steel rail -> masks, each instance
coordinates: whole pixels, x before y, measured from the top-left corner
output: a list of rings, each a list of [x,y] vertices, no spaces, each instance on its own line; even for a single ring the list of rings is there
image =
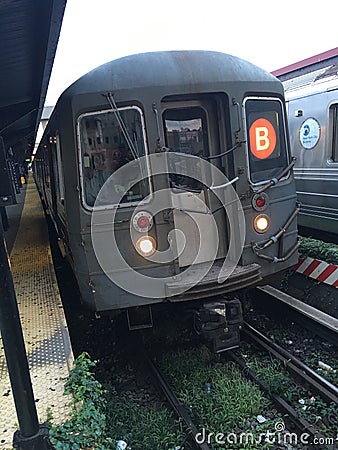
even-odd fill
[[[338,319],[331,316],[318,309],[311,306],[272,286],[268,285],[256,287],[256,290],[264,293],[284,303],[300,313],[323,326],[327,328],[334,333],[338,333]]]
[[[189,413],[179,400],[176,395],[173,391],[163,375],[150,358],[144,351],[143,356],[149,367],[154,377],[158,383],[162,391],[173,409],[176,413],[183,421],[187,428],[189,433],[192,438],[195,445],[197,449],[204,450],[210,450],[210,447],[205,443],[199,443],[197,440],[197,435],[200,433],[193,422]]]
[[[261,390],[269,396],[280,412],[286,414],[285,420],[295,426],[300,433],[308,433],[312,437],[317,437],[321,435],[313,428],[311,424],[301,417],[300,417],[296,410],[283,399],[279,396],[271,392],[269,385],[260,379],[253,370],[248,367],[245,361],[236,356],[231,350],[226,352],[226,356],[230,357],[243,371],[246,376],[259,386]]]
[[[279,359],[288,370],[302,380],[303,384],[311,387],[316,392],[322,396],[326,401],[334,403],[338,405],[338,388],[306,365],[301,361],[295,357],[289,352],[272,341],[245,321],[243,324],[243,333],[251,340],[252,340],[265,349],[275,357]]]

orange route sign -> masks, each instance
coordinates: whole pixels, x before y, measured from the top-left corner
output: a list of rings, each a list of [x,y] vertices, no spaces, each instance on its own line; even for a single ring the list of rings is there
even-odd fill
[[[270,121],[264,118],[260,118],[255,120],[250,127],[249,133],[250,137],[250,150],[254,156],[260,159],[265,159],[269,157],[273,152],[276,146],[276,133],[274,127]]]

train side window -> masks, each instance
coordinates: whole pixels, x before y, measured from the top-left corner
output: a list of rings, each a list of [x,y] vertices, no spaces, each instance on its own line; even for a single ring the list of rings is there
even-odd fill
[[[248,160],[250,171],[250,181],[254,184],[258,184],[266,182],[279,174],[289,163],[289,154],[287,148],[287,144],[284,113],[282,102],[278,99],[272,98],[247,98],[244,103],[245,107],[248,148]]]
[[[43,147],[43,158],[44,174],[44,178],[45,184],[49,189],[50,187],[50,175],[49,156],[48,147],[46,143]]]
[[[332,146],[331,161],[337,163],[338,161],[338,105],[334,105],[331,107],[332,125]]]
[[[192,107],[188,108],[178,108],[168,109],[164,112],[163,117],[165,133],[166,145],[173,152],[189,154],[196,156],[204,156],[208,155],[208,135],[206,114],[203,108],[199,107]],[[202,188],[202,184],[197,180],[201,178],[199,164],[189,166],[189,173],[191,172],[192,177],[183,176],[179,174],[175,174],[175,167],[171,167],[171,174],[170,179],[172,187],[184,190],[196,191],[200,192]],[[182,164],[181,160],[178,164]]]
[[[78,120],[78,129],[80,153],[80,173],[82,189],[82,199],[85,206],[93,207],[99,191],[110,176],[122,166],[146,154],[146,148],[144,131],[144,122],[142,112],[137,106],[120,108],[116,111],[109,110],[86,113],[80,116]],[[125,193],[121,201],[122,204],[138,203],[150,193],[149,174],[145,176],[143,180],[137,183],[132,181],[139,175],[135,173],[130,173],[130,177],[126,176],[123,185],[113,185],[117,193]],[[112,204],[112,200],[107,200],[107,204]]]
[[[57,163],[58,184],[58,193],[61,201],[63,204],[65,196],[64,191],[64,181],[63,168],[60,143],[60,137],[58,133],[56,136],[56,143]]]

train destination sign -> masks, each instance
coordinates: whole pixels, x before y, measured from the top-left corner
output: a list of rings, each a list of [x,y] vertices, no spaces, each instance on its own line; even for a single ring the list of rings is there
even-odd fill
[[[260,118],[255,120],[250,127],[249,133],[250,137],[250,150],[254,156],[260,159],[265,159],[269,157],[273,152],[276,146],[277,139],[276,138],[276,133],[273,124],[268,120],[264,118]]]

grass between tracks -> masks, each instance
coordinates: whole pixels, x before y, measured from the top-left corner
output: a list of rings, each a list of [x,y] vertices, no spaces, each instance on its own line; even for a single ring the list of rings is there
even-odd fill
[[[213,360],[214,356],[203,346],[196,349],[186,350],[172,354],[164,355],[160,361],[161,368],[174,386],[181,402],[188,406],[192,415],[197,421],[196,425],[215,431],[221,431],[232,430],[237,424],[245,423],[249,419],[261,413],[263,408],[267,405],[267,400],[262,396],[261,391],[246,380],[235,365],[231,363],[225,364],[221,363],[215,364]]]
[[[213,355],[206,347],[202,346],[197,348],[179,351],[163,355],[158,362],[161,369],[175,389],[177,395],[181,402],[188,408],[196,426],[200,432],[198,438],[207,437],[205,441],[211,449],[222,450],[228,448],[246,450],[267,449],[271,448],[271,443],[265,441],[266,433],[275,431],[275,424],[282,421],[281,417],[272,409],[269,401],[261,392],[258,387],[246,379],[235,364],[229,361],[225,361],[218,355]],[[257,419],[263,414],[267,422],[260,424]]]

